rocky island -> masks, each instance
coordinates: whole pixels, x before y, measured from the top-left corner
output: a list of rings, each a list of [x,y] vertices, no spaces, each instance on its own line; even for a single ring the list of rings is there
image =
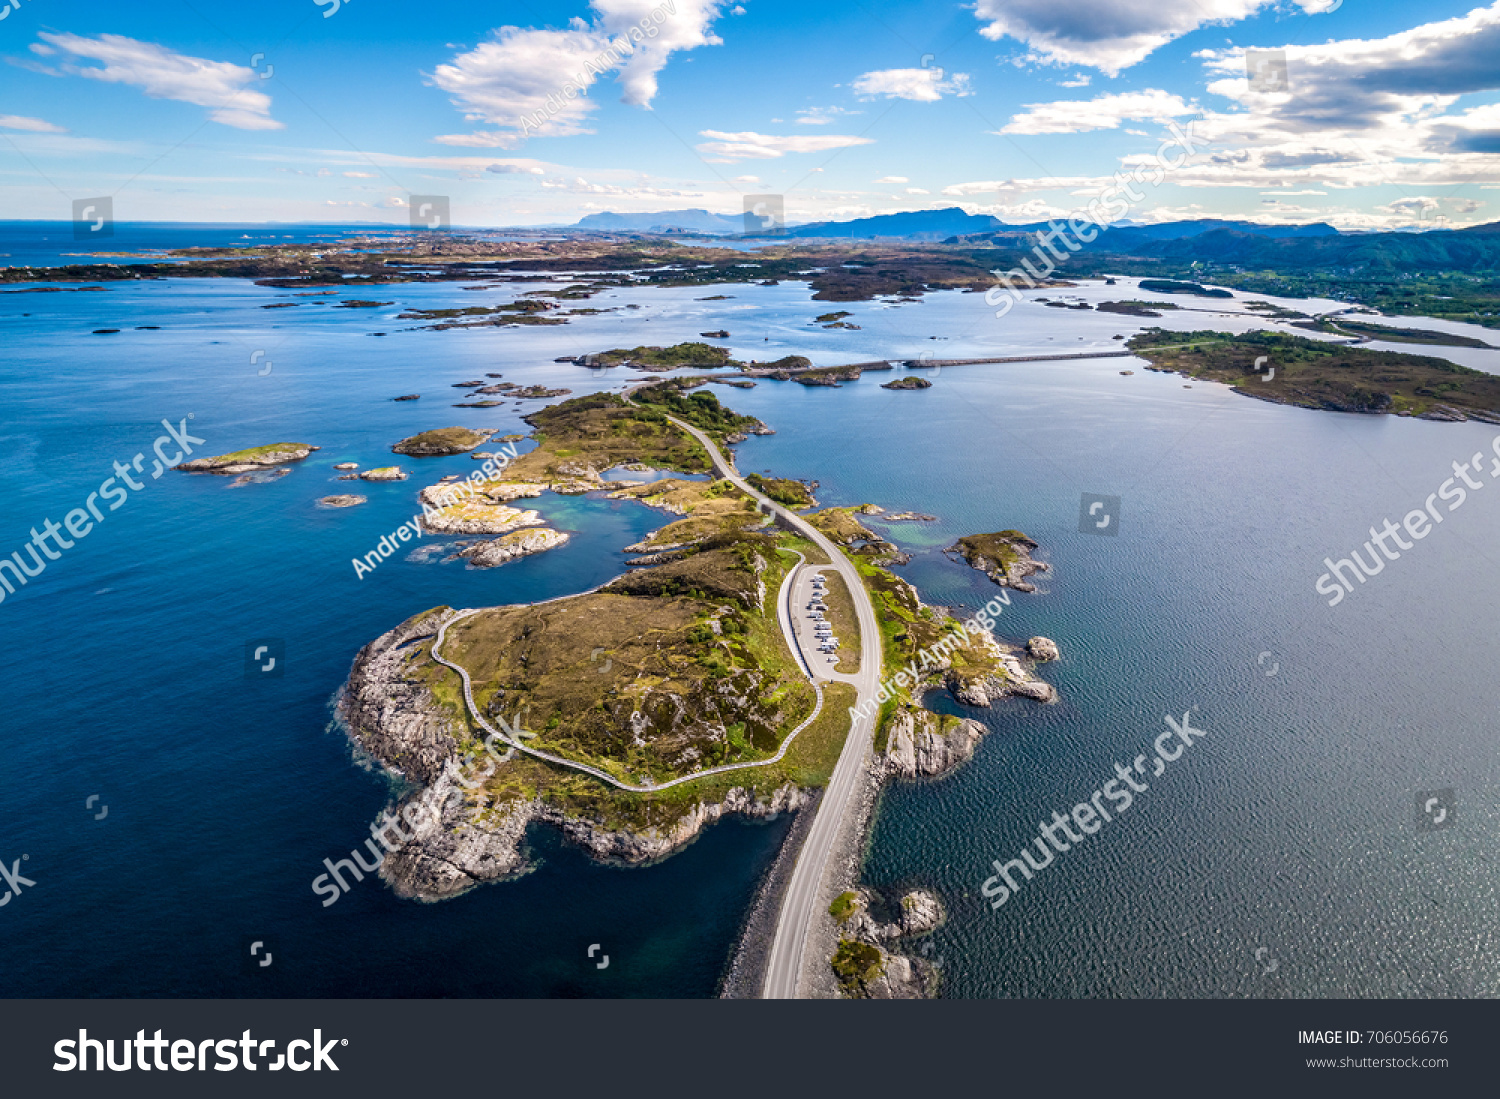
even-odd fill
[[[435,483],[421,490],[425,525],[435,532],[498,535],[460,545],[458,556],[483,569],[566,543],[567,536],[510,502],[549,493],[600,492],[662,511],[669,521],[632,546],[628,572],[596,590],[540,604],[422,611],[363,647],[337,706],[360,749],[411,784],[394,811],[431,820],[385,854],[379,873],[400,896],[434,901],[526,870],[525,830],[532,821],[549,824],[597,858],[635,865],[669,855],[728,812],[762,817],[807,805],[827,782],[849,730],[854,687],[839,681],[809,681],[788,649],[777,618],[776,593],[808,543],[776,526],[730,480],[679,476],[641,484],[603,479],[615,468],[696,474],[710,469],[703,447],[665,417],[684,419],[720,442],[763,424],[721,406],[711,392],[664,383],[645,387],[630,402],[609,392],[568,400],[527,415],[538,445],[486,480]],[[943,689],[961,706],[979,707],[1013,694],[1048,701],[1056,695],[1023,658],[1046,659],[1038,638],[1025,654],[922,603],[915,588],[881,566],[898,549],[865,529],[856,516],[883,512],[866,505],[815,512],[808,518],[835,537],[857,564],[887,641],[885,681],[894,685],[876,720],[874,782],[941,775],[967,760],[986,731],[977,721],[929,711],[921,703],[925,692]],[[859,892],[843,936],[844,992],[859,995],[927,995],[936,986],[932,966],[894,952],[894,941],[935,927],[942,909],[935,897],[910,894],[893,920],[879,917],[879,898]],[[815,506],[809,484],[754,475],[755,484],[805,506]],[[855,618],[852,598],[829,591],[841,622]]]
[[[1364,348],[1266,330],[1237,334],[1215,331],[1171,332],[1153,327],[1127,341],[1126,347],[1149,361],[1149,369],[1228,384],[1235,393],[1267,401],[1318,410],[1407,416],[1438,421],[1500,423],[1500,377],[1434,357]]]
[[[475,449],[496,433],[492,430],[452,427],[431,430],[401,440],[391,447],[392,452],[415,457],[444,456],[468,452]]]
[[[320,447],[297,443],[277,443],[233,452],[223,455],[193,459],[172,468],[179,471],[225,475],[250,473],[302,460]]]
[[[1035,573],[1049,570],[1051,565],[1033,560],[1030,555],[1039,545],[1019,531],[1008,530],[994,533],[966,536],[943,551],[949,555],[958,554],[972,567],[986,573],[995,584],[1024,592],[1033,592],[1037,589],[1025,579]]]
[[[385,482],[404,481],[409,475],[398,466],[376,467],[359,473],[357,478],[369,482]]]

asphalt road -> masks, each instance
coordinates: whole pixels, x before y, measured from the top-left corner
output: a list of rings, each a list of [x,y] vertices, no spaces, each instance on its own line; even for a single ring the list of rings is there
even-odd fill
[[[819,907],[821,884],[844,819],[860,783],[872,745],[872,722],[868,719],[854,720],[827,789],[816,809],[816,816],[799,853],[778,917],[762,991],[762,998],[795,998],[804,962],[822,963],[826,959],[804,959],[807,940]],[[751,488],[706,434],[677,419],[668,417],[705,447],[719,473],[825,552],[833,568],[843,577],[855,604],[861,637],[861,665],[854,681],[858,693],[856,709],[874,698],[880,681],[882,644],[873,606],[855,566],[835,544],[804,519]]]

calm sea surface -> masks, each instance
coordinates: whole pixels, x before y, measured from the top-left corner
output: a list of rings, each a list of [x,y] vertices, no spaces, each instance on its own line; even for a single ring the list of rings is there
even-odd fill
[[[0,911],[0,993],[8,995],[711,996],[787,822],[718,824],[682,853],[645,870],[598,867],[542,829],[531,835],[535,871],[436,906],[400,901],[369,879],[326,910],[310,887],[325,858],[346,858],[393,791],[355,760],[330,708],[359,646],[424,608],[535,600],[590,588],[622,570],[622,548],[665,519],[631,503],[546,496],[537,506],[574,539],[565,548],[490,571],[394,556],[361,580],[350,563],[414,513],[419,486],[474,467],[468,456],[411,461],[412,481],[357,486],[369,504],[337,512],[313,504],[335,490],[333,463],[385,464],[397,438],[452,423],[524,432],[519,406],[454,410],[455,383],[488,373],[590,393],[626,380],[550,360],[611,347],[673,343],[722,326],[742,359],[806,353],[817,362],[1114,350],[1138,324],[1240,330],[1257,325],[1239,303],[1148,321],[1023,303],[998,320],[977,294],[937,293],[918,304],[844,304],[860,331],[821,329],[804,284],[610,292],[585,303],[614,311],[554,328],[412,331],[402,308],[501,303],[515,290],[400,285],[312,299],[235,280],[111,284],[104,292],[1,293],[0,553],[84,502],[119,462],[145,453],[145,487],[0,607],[6,649],[0,859],[34,881]],[[1500,605],[1500,483],[1489,480],[1433,532],[1333,609],[1313,589],[1325,555],[1344,557],[1388,517],[1397,523],[1495,436],[1497,428],[1296,411],[1150,371],[1126,358],[942,368],[928,391],[886,392],[880,372],[834,390],[771,382],[717,394],[778,430],[739,446],[740,467],[820,480],[820,501],[926,511],[939,522],[885,527],[915,558],[902,571],[931,603],[975,607],[996,589],[940,552],[961,534],[1015,527],[1030,534],[1052,566],[1037,595],[1014,595],[995,632],[1009,640],[1051,636],[1064,656],[1042,672],[1062,693],[1051,707],[1016,700],[977,714],[992,730],[972,762],[948,778],[889,789],[872,835],[866,881],[883,889],[927,885],[945,896],[952,917],[930,942],[950,996],[1491,996],[1499,990],[1500,739],[1491,691]],[[980,883],[1036,836],[1037,823],[1084,800],[1186,711],[1206,733],[1120,817],[1046,868],[996,912],[979,896]],[[149,476],[152,440],[187,416],[207,455],[285,439],[323,448],[282,480],[232,489],[229,477]],[[1079,533],[1080,494],[1120,496],[1117,538]],[[246,641],[284,639],[284,677],[246,681]],[[1418,831],[1417,792],[1454,790],[1452,825]],[[252,938],[273,944],[274,965],[246,974],[240,960]],[[1101,300],[1139,295],[1125,282],[1050,294]],[[1497,352],[1453,351],[1455,360],[1495,371]],[[367,310],[333,307],[355,295],[393,304]],[[597,942],[612,961],[601,971],[586,953]]]

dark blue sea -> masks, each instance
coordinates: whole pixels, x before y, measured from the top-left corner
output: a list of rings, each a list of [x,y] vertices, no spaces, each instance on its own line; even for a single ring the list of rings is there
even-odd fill
[[[410,461],[411,481],[357,486],[370,503],[347,511],[318,509],[341,461],[387,465],[390,444],[419,430],[456,424],[524,432],[523,408],[455,409],[456,383],[488,373],[590,393],[625,381],[551,359],[610,347],[673,343],[722,326],[742,359],[804,353],[819,361],[1117,349],[1131,319],[1025,303],[998,320],[976,294],[931,294],[922,304],[852,303],[857,331],[820,329],[805,285],[715,287],[730,300],[700,303],[703,290],[619,290],[587,303],[613,311],[555,328],[413,331],[403,307],[502,302],[516,291],[443,285],[380,287],[381,308],[354,310],[237,280],[168,280],[82,292],[1,293],[0,553],[10,554],[142,452],[144,486],[0,607],[6,652],[0,762],[10,782],[0,815],[0,860],[34,883],[0,907],[0,994],[23,996],[713,996],[749,904],[789,822],[716,824],[684,852],[646,869],[597,866],[543,828],[531,834],[534,871],[434,906],[400,900],[368,878],[326,910],[309,883],[362,840],[393,787],[355,758],[330,708],[360,646],[432,605],[479,606],[585,591],[623,569],[622,548],[666,519],[633,503],[546,496],[535,505],[574,539],[564,548],[491,571],[394,556],[361,580],[350,564],[415,512],[418,487],[474,466],[468,456]],[[1019,527],[1052,566],[1035,595],[1014,594],[995,631],[1003,638],[1053,637],[1063,659],[1041,671],[1061,692],[1056,705],[1011,700],[978,715],[991,730],[972,762],[942,781],[894,785],[881,801],[865,869],[869,885],[938,889],[951,916],[927,947],[951,997],[1495,995],[1500,771],[1493,681],[1500,602],[1500,480],[1491,483],[1335,608],[1313,589],[1325,555],[1344,557],[1387,517],[1398,523],[1476,452],[1488,454],[1497,428],[1301,411],[1144,370],[1138,360],[1098,359],[942,368],[927,391],[886,392],[878,372],[834,390],[771,382],[718,395],[778,430],[740,445],[740,467],[818,480],[821,502],[927,511],[939,522],[884,527],[915,559],[901,570],[932,604],[975,607],[997,589],[940,551],[962,534]],[[1067,813],[1185,712],[1205,734],[1125,814],[1053,862],[996,912],[978,894],[993,859],[1012,859],[1056,809]],[[287,440],[323,448],[281,480],[232,488],[230,478],[149,473],[161,421],[186,422],[203,455]],[[1082,493],[1120,497],[1115,537],[1079,532]],[[284,640],[284,676],[246,679],[246,642]],[[1418,793],[1452,790],[1453,814],[1436,830],[1419,828]],[[1244,329],[1257,322],[1230,311],[1152,323]],[[269,942],[275,964],[246,970],[249,941]]]

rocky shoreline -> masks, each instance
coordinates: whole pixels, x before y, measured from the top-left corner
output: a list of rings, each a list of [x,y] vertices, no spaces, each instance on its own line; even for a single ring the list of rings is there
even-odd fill
[[[929,958],[896,949],[902,941],[929,935],[945,918],[940,898],[928,891],[915,888],[890,905],[880,893],[860,884],[874,814],[884,789],[892,780],[935,780],[947,776],[970,760],[989,729],[974,719],[941,714],[909,701],[889,716],[884,750],[867,749],[859,788],[841,826],[820,886],[814,921],[809,930],[797,995],[804,998],[924,999],[940,995],[941,971]],[[1056,688],[1031,674],[1007,646],[987,636],[988,645],[1009,678],[988,677],[970,682],[948,669],[941,682],[958,702],[983,707],[1014,693],[1046,703],[1056,699]],[[752,996],[740,971],[768,949],[775,922],[768,929],[752,918],[747,925],[721,996]],[[1026,656],[1038,663],[1059,659],[1058,645],[1039,635],[1027,641]],[[895,910],[897,919],[883,922],[875,917],[881,910]],[[796,858],[790,835],[786,845],[792,852],[778,857]]]
[[[442,623],[460,612],[446,606],[418,615],[366,645],[357,656],[336,707],[353,741],[378,764],[414,786],[393,810],[399,815],[433,815],[433,825],[401,838],[384,857],[378,874],[398,896],[431,902],[448,899],[482,883],[501,880],[525,872],[530,864],[524,841],[527,827],[534,822],[550,825],[597,860],[637,866],[665,858],[693,841],[706,826],[733,812],[758,819],[801,808],[814,795],[788,782],[761,801],[740,786],[728,789],[719,800],[702,800],[663,828],[609,829],[597,820],[568,813],[539,797],[504,798],[479,784],[458,782],[459,744],[469,731],[458,727],[463,719],[434,698],[413,662],[430,661],[426,651]]]
[[[1039,548],[1038,543],[1018,531],[1010,530],[1001,532],[966,536],[943,551],[947,556],[960,555],[972,568],[984,572],[997,585],[1028,593],[1037,591],[1036,587],[1026,579],[1035,573],[1050,571],[1050,564],[1032,559],[1031,554]]]

